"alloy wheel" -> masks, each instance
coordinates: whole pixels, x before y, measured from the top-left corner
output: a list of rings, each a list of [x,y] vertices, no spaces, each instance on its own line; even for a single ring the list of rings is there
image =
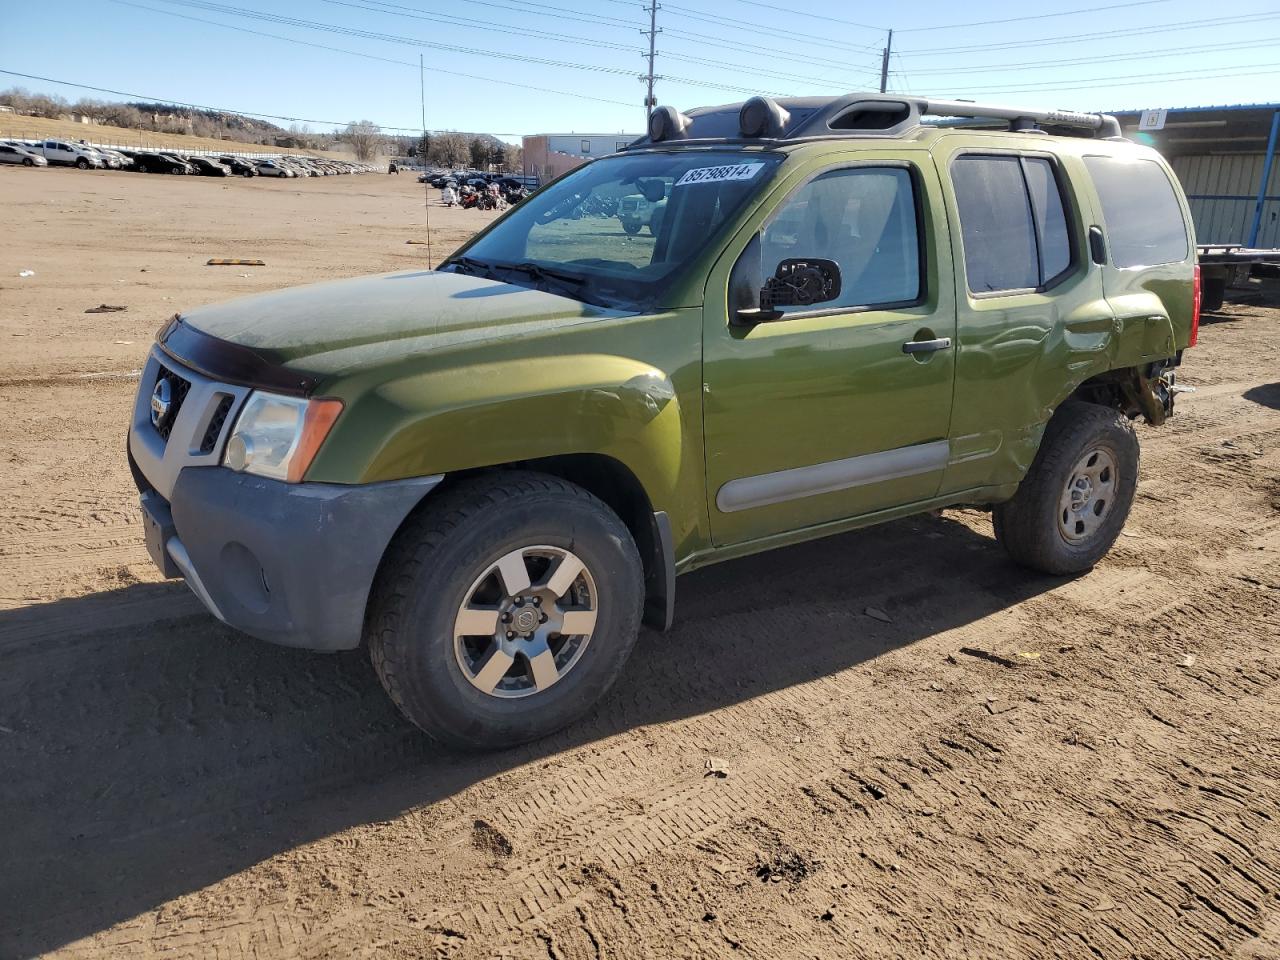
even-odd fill
[[[578,664],[591,639],[597,622],[598,596],[594,579],[583,561],[567,549],[546,545],[532,545],[508,552],[488,566],[466,592],[454,622],[454,645],[457,662],[467,680],[484,694],[505,699],[523,698],[541,692],[559,681]]]

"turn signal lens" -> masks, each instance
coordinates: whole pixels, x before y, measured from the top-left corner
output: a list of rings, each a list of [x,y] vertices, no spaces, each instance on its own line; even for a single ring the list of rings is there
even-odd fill
[[[301,481],[331,429],[342,411],[343,405],[341,401],[336,399],[313,399],[308,403],[304,418],[301,434],[295,451],[288,468],[287,481],[293,483]]]

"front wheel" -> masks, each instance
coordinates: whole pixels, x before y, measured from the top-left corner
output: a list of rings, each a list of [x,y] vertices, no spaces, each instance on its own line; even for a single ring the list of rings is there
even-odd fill
[[[83,157],[77,160],[76,165],[80,170],[89,170],[90,164],[88,160]]]
[[[580,717],[613,685],[638,636],[643,594],[643,567],[629,530],[608,507],[588,492],[559,478],[528,472],[504,472],[460,485],[439,495],[406,524],[388,551],[371,601],[368,634],[372,662],[388,694],[407,718],[431,736],[457,747],[505,748],[545,736]]]
[[[24,166],[30,167],[34,167],[34,160],[29,157],[24,158],[22,162]]]
[[[1108,552],[1123,528],[1135,496],[1140,457],[1139,446],[1132,424],[1120,411],[1099,405],[1073,401],[1062,406],[1049,422],[1038,453],[1012,500],[994,507],[993,520],[997,539],[1017,563],[1049,574],[1068,575],[1088,571]]]
[[[637,235],[641,229],[641,224],[633,221],[622,221],[622,226],[626,234],[632,236]]]

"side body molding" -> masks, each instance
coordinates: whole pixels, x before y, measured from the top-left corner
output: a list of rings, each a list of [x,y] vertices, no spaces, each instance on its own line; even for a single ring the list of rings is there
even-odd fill
[[[716,496],[716,505],[721,512],[728,513],[915,475],[943,469],[948,462],[950,445],[945,439],[931,442],[733,480],[722,485]]]

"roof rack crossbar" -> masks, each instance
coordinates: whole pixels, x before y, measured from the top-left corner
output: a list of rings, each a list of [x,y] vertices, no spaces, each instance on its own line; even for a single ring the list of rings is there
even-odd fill
[[[920,114],[980,119],[986,118],[1012,121],[1015,125],[1020,121],[1046,124],[1063,127],[1073,127],[1097,131],[1101,137],[1120,137],[1121,132],[1118,120],[1113,115],[1060,110],[1039,110],[963,101],[917,99]]]

